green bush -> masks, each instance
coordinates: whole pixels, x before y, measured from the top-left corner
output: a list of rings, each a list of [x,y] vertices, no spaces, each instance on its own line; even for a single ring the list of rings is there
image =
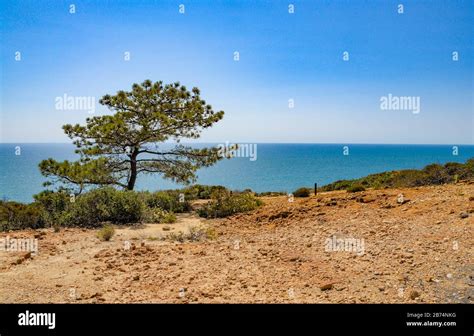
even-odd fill
[[[177,220],[177,218],[175,214],[171,212],[167,212],[164,217],[163,219],[163,223],[172,224],[170,223],[175,223]]]
[[[351,186],[347,189],[347,192],[359,192],[367,190],[362,185],[358,184],[357,184],[355,184]]]
[[[82,195],[77,196],[74,203],[71,203],[67,212],[62,215],[61,220],[63,225],[70,226],[97,227],[103,222],[108,221],[115,224],[124,224],[140,222],[143,216],[145,206],[142,200],[136,192],[130,191],[121,191],[111,188],[98,188],[90,191]]]
[[[97,236],[101,241],[109,241],[115,233],[115,230],[112,225],[108,224],[106,224],[98,231]]]
[[[189,202],[184,193],[178,190],[170,190],[168,191],[160,191],[151,193],[149,192],[141,192],[140,194],[144,201],[147,206],[151,208],[160,208],[167,211],[171,212],[180,213],[187,212],[191,210],[191,206]]]
[[[151,223],[168,223],[168,224],[176,222],[177,219],[175,214],[171,212],[166,211],[160,208],[147,208],[144,213],[143,220],[144,222]]]
[[[4,231],[28,228],[40,228],[45,227],[45,223],[44,219],[43,210],[39,205],[34,203],[30,204],[25,204],[14,202],[10,202],[0,201],[0,230]]]
[[[263,202],[250,193],[232,193],[228,191],[219,190],[215,190],[212,195],[213,200],[202,208],[198,210],[198,214],[202,217],[208,218],[225,217],[235,214],[253,210],[263,204]]]
[[[219,191],[223,191],[227,190],[225,187],[221,186],[209,186],[196,184],[196,185],[191,186],[182,190],[188,200],[203,199],[211,199],[211,196],[213,192]]]
[[[69,205],[74,198],[64,192],[44,191],[40,193],[33,196],[36,202],[40,204],[46,211],[51,212],[59,213],[66,210]]]
[[[302,187],[293,192],[293,196],[296,197],[309,197],[311,192],[312,191],[308,188]]]
[[[366,188],[374,188],[378,189],[385,188],[394,188],[415,187],[429,185],[438,185],[448,183],[455,183],[459,180],[474,180],[474,157],[463,163],[455,163],[451,162],[443,165],[437,164],[430,164],[420,170],[411,169],[386,172],[376,174],[372,174],[358,179],[350,180],[340,180],[322,187],[322,191],[343,190],[347,190],[354,185],[361,185]]]
[[[256,196],[261,197],[272,197],[281,196],[285,196],[288,194],[285,192],[260,192],[262,193],[257,193]]]
[[[75,199],[75,196],[71,196],[64,192],[43,191],[41,193],[34,195],[35,203],[41,206],[43,210],[42,215],[43,219],[47,226],[53,227],[55,231],[59,231],[60,226],[62,226],[63,220],[66,216],[66,212],[69,208],[71,204]]]

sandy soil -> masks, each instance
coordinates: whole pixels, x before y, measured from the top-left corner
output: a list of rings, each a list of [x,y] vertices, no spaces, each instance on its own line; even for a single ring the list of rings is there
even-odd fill
[[[0,302],[30,303],[35,302],[248,302],[295,302],[335,303],[368,302],[374,303],[433,302],[474,302],[473,228],[474,220],[474,184],[453,185],[397,190],[377,190],[358,193],[332,192],[290,202],[286,197],[264,198],[265,205],[256,211],[217,220],[203,220],[193,215],[180,215],[178,223],[166,225],[155,224],[129,228],[120,228],[110,242],[99,242],[95,230],[66,229],[56,233],[49,229],[2,233],[0,238],[38,237],[39,251],[35,256],[25,252],[0,252]],[[172,232],[187,231],[192,227],[206,228],[218,236],[181,243],[165,237]],[[335,239],[346,244],[357,242],[360,249],[335,250],[329,243]]]

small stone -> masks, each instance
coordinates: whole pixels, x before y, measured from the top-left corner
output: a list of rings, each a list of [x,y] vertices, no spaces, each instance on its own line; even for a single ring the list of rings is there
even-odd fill
[[[170,231],[171,228],[169,226],[165,226],[161,229],[164,231]]]
[[[463,219],[469,217],[469,214],[466,212],[461,212],[460,215],[459,215],[461,219]]]
[[[133,278],[133,281],[137,281],[141,278],[140,277],[139,275],[135,275]]]
[[[410,201],[409,200],[408,198],[407,200],[403,194],[399,194],[397,197],[397,203],[400,204],[404,204]]]
[[[321,284],[320,289],[323,291],[332,289],[334,285],[334,283],[326,283],[322,285]]]
[[[414,290],[411,291],[409,296],[411,300],[413,300],[420,296],[420,293],[418,291]]]

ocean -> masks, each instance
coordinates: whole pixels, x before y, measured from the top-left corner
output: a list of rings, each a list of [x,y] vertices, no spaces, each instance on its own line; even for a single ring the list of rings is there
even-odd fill
[[[314,187],[314,182],[321,186],[337,180],[357,178],[373,173],[403,169],[419,169],[430,163],[463,162],[470,158],[474,158],[474,145],[460,145],[456,148],[452,145],[372,145],[350,144],[256,144],[256,152],[248,152],[249,156],[222,160],[215,165],[198,171],[198,183],[209,185],[222,185],[234,190],[241,190],[249,188],[256,192],[273,191],[291,192],[302,186]],[[38,164],[42,159],[53,158],[57,160],[75,160],[74,147],[70,144],[0,144],[0,198],[22,202],[32,202],[33,195],[45,189],[42,184],[46,179],[39,173]],[[137,190],[154,190],[178,188],[182,186],[163,179],[159,176],[140,175],[136,186]],[[200,144],[195,146],[209,146],[213,144]]]

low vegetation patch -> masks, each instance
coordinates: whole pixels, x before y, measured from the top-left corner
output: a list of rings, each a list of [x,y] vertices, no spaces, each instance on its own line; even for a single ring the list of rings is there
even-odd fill
[[[311,192],[312,191],[308,188],[302,187],[293,192],[293,196],[296,197],[309,197]]]
[[[188,200],[207,199],[211,199],[212,194],[216,193],[216,192],[228,190],[225,187],[221,186],[209,186],[197,184],[181,190],[182,193],[184,193],[186,199]]]
[[[0,230],[4,231],[11,230],[15,230],[29,228],[40,228],[45,226],[45,221],[42,215],[44,210],[37,204],[25,204],[13,202],[0,201]]]
[[[285,192],[262,192],[260,193],[256,193],[256,196],[261,197],[272,197],[281,196],[285,196],[288,194]]]
[[[181,231],[177,233],[171,233],[164,239],[166,239],[182,243],[187,241],[192,242],[201,241],[206,239],[213,240],[217,239],[217,235],[216,231],[212,228],[191,227],[188,233],[185,233]]]
[[[251,211],[257,208],[264,203],[250,192],[241,192],[243,193],[232,192],[225,190],[221,191],[219,190],[212,195],[212,201],[200,209],[199,209],[198,213],[201,217],[210,218],[215,218],[226,217],[238,213]]]
[[[165,190],[167,191],[147,192],[140,192],[139,194],[142,199],[145,203],[147,207],[152,208],[159,208],[165,210],[169,212],[178,213],[182,213],[187,212],[191,210],[191,206],[189,202],[191,198],[186,196],[183,190]]]
[[[351,185],[347,188],[347,192],[359,192],[367,190],[365,188],[365,187],[360,184],[353,184]]]
[[[115,233],[115,230],[112,225],[108,224],[106,224],[98,231],[97,236],[101,241],[108,241],[112,238]]]
[[[382,189],[387,188],[394,188],[415,187],[429,185],[438,185],[450,183],[456,183],[461,180],[474,180],[474,158],[470,158],[466,163],[447,163],[443,165],[437,164],[431,164],[419,170],[402,170],[372,174],[358,179],[348,180],[340,180],[322,187],[322,191],[342,190],[353,191],[361,187],[366,188]]]
[[[179,190],[169,190],[154,192],[142,192],[118,190],[111,187],[104,187],[91,190],[78,195],[72,194],[65,190],[55,191],[44,191],[34,196],[34,202],[29,204],[5,201],[0,201],[0,230],[3,231],[30,228],[39,228],[52,227],[55,231],[59,231],[61,227],[81,227],[100,228],[105,223],[117,225],[144,223],[163,223],[170,224],[177,221],[176,213],[190,212],[192,208],[189,199],[211,199],[211,203],[198,212],[203,217],[224,217],[235,213],[253,210],[262,203],[250,191],[242,192],[231,192],[221,186],[207,186],[197,185]]]

